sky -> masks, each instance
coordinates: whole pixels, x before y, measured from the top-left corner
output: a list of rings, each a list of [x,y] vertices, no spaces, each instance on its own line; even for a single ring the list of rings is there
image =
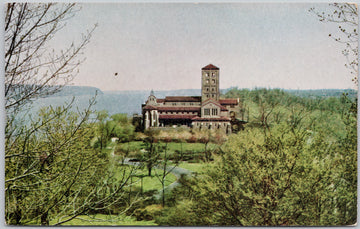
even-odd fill
[[[51,44],[58,48],[79,40],[81,34],[92,28],[94,24],[99,24],[82,55],[87,59],[79,68],[79,73],[72,82],[73,85],[90,86],[97,87],[104,91],[115,90],[156,90],[201,89],[201,68],[211,63],[220,68],[220,89],[233,87],[246,88],[260,87],[292,89],[355,88],[350,71],[344,67],[346,60],[341,52],[344,47],[329,37],[330,33],[335,34],[338,30],[336,24],[320,22],[314,14],[308,11],[312,6],[321,11],[329,7],[327,3],[191,3],[81,3],[81,9],[54,38]]]

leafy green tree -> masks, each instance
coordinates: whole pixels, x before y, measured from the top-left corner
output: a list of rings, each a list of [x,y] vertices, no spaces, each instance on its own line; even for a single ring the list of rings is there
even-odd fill
[[[312,133],[307,126],[300,125],[302,118],[293,114],[288,117],[288,121],[272,127],[271,134],[257,129],[249,129],[236,135],[231,136],[227,143],[222,147],[223,152],[218,160],[200,179],[197,188],[194,189],[195,195],[194,201],[197,208],[193,208],[197,217],[203,219],[197,224],[210,225],[239,225],[243,226],[288,225],[342,225],[356,222],[351,220],[341,221],[345,213],[341,208],[340,200],[344,195],[351,199],[356,195],[353,189],[345,191],[339,183],[345,171],[343,167],[338,165],[339,154],[331,143],[325,140],[325,136],[320,133]],[[347,203],[348,210],[355,205]],[[354,175],[353,168],[349,174]],[[350,218],[350,212],[345,214]]]
[[[107,110],[104,110],[96,112],[97,130],[97,136],[98,140],[97,143],[100,148],[101,149],[105,148],[109,141],[113,138],[118,138],[120,142],[127,142],[131,141],[134,137],[134,132],[135,128],[134,127],[128,118],[126,114],[118,114],[112,115],[109,120],[109,116]]]
[[[110,139],[111,132],[112,130],[108,127],[107,123],[108,113],[106,110],[101,110],[103,111],[97,111],[96,114],[96,126],[97,140],[98,138],[97,144],[99,145],[100,149],[104,149]]]
[[[107,124],[109,129],[111,129],[111,136],[119,138],[119,142],[127,142],[131,141],[134,137],[135,128],[132,124],[130,119],[127,116],[127,114],[115,114],[110,117],[111,119]]]
[[[61,224],[70,220],[79,215],[101,211],[120,201],[123,197],[123,189],[129,178],[126,173],[118,183],[114,184],[110,182],[113,178],[108,174],[112,174],[108,155],[90,147],[90,140],[94,137],[92,125],[88,121],[90,113],[89,109],[80,114],[69,112],[69,106],[55,108],[51,107],[40,111],[38,120],[31,123],[30,127],[23,127],[22,132],[18,134],[16,138],[6,138],[5,172],[6,220],[8,224],[39,224],[43,225],[56,224]]]
[[[344,99],[350,106],[345,113],[342,120],[344,123],[346,129],[345,136],[341,138],[336,144],[336,167],[332,168],[334,171],[334,180],[336,181],[336,185],[334,185],[334,191],[337,197],[334,201],[335,205],[338,210],[336,213],[337,219],[337,223],[343,225],[355,224],[357,219],[357,109],[357,100],[353,101],[344,96]]]

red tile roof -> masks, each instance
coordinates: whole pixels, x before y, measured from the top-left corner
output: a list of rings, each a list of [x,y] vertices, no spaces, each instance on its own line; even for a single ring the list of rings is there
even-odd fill
[[[162,103],[166,100],[164,99],[156,99],[156,102],[158,103]]]
[[[193,117],[198,117],[195,115],[159,115],[159,119],[187,119],[189,120],[195,118]]]
[[[222,99],[218,101],[221,103],[219,104],[224,105],[238,105],[238,100],[236,99]]]
[[[228,111],[228,109],[226,107],[222,106],[220,106],[222,112],[223,111]]]
[[[191,120],[196,121],[230,121],[231,119],[227,117],[211,118],[212,117],[204,118],[206,117],[202,118],[197,116],[195,117]]]
[[[201,102],[201,96],[168,96],[165,98],[165,102]]]
[[[201,108],[199,107],[181,107],[183,106],[179,107],[175,106],[173,107],[166,107],[160,106],[156,108],[160,111],[184,111],[197,112],[195,111],[200,112]]]
[[[218,101],[214,100],[211,98],[206,100],[202,103],[202,107],[203,106],[207,104],[212,103],[221,108],[221,111],[227,111],[229,110],[225,107],[221,105],[220,104]]]
[[[149,105],[147,105],[143,107],[143,110],[156,110],[157,108],[157,107]]]
[[[202,70],[219,70],[219,68],[211,64],[208,65],[202,68]]]

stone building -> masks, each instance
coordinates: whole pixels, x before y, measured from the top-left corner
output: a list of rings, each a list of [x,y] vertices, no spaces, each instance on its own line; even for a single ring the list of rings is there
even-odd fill
[[[220,98],[220,91],[219,87],[220,83],[219,78],[219,68],[211,64],[210,64],[202,68],[201,73],[201,96],[167,96],[164,98],[156,98],[152,90],[147,100],[142,106],[143,124],[145,129],[153,127],[182,126],[187,126],[196,129],[220,129],[226,131],[227,133],[231,132],[231,125],[232,121],[240,111],[240,103],[239,98],[223,99]]]

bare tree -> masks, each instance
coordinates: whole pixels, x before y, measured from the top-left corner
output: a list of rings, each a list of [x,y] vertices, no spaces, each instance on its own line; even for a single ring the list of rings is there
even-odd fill
[[[52,94],[56,92],[73,79],[76,74],[76,69],[84,59],[79,59],[79,55],[89,42],[92,33],[95,27],[82,36],[82,40],[78,45],[72,44],[68,47],[58,52],[48,47],[48,43],[55,35],[59,31],[66,25],[66,20],[74,16],[76,11],[80,9],[73,4],[56,4],[52,3],[44,4],[18,3],[8,3],[6,7],[5,20],[5,85],[6,111],[16,112],[23,105],[34,99]]]
[[[325,12],[318,12],[315,8],[311,8],[309,11],[317,15],[317,16],[321,22],[328,22],[338,24],[338,28],[340,32],[340,35],[329,34],[329,37],[332,37],[336,41],[345,45],[345,47],[342,52],[346,58],[348,62],[344,65],[350,69],[351,73],[353,76],[353,80],[357,85],[358,81],[357,77],[358,71],[358,9],[356,4],[350,3],[334,3],[330,5],[330,9]]]

